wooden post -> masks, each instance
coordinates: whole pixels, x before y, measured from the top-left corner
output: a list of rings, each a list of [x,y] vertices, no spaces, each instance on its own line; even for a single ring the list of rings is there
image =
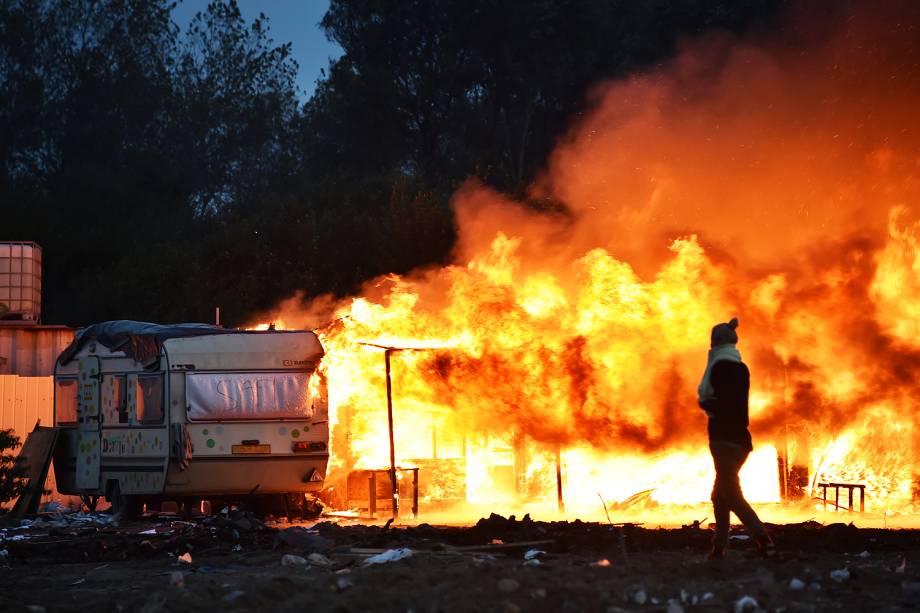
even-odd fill
[[[559,445],[557,445],[555,451],[556,474],[557,490],[557,498],[558,510],[560,514],[564,514],[565,510],[563,495],[563,490],[561,468],[561,450]]]
[[[413,482],[413,495],[412,508],[413,518],[418,518],[419,490],[419,467],[412,468]]]
[[[397,520],[399,511],[399,495],[397,475],[396,471],[395,452],[394,429],[392,399],[391,368],[391,357],[392,349],[386,349],[384,353],[385,357],[386,384],[387,400],[388,426],[390,461],[390,477],[392,492],[392,502],[393,518]]]
[[[369,514],[372,519],[376,519],[376,473],[373,469],[369,471],[368,482],[368,496]]]

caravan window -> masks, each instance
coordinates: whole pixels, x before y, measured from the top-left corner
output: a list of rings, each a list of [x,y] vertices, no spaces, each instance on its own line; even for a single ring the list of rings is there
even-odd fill
[[[313,417],[313,401],[309,386],[310,372],[263,372],[259,373],[192,373],[186,374],[186,390],[189,419],[196,420],[290,419],[308,419]]]
[[[118,423],[123,424],[129,423],[127,407],[127,396],[126,375],[115,375],[112,377],[113,403],[113,408],[117,411],[118,417]]]
[[[138,375],[137,380],[136,398],[137,406],[137,422],[141,424],[159,424],[163,423],[164,412],[163,407],[163,378],[159,375]]]
[[[55,382],[55,419],[57,424],[75,424],[77,421],[77,393],[78,389],[77,380],[75,379],[57,379]]]

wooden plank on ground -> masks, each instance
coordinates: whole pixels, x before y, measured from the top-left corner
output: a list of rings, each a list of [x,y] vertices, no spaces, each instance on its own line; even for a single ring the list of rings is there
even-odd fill
[[[481,552],[511,550],[529,548],[554,544],[555,540],[539,540],[535,541],[529,541],[476,545],[470,546],[454,547],[446,544],[445,547],[452,551],[464,552],[469,551]]]

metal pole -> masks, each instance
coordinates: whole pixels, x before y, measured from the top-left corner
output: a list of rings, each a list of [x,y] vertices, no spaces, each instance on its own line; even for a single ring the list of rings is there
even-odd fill
[[[557,493],[557,498],[558,510],[560,514],[564,514],[565,508],[563,497],[563,490],[561,468],[561,449],[557,444],[555,452],[556,471]]]
[[[392,492],[392,499],[393,519],[398,518],[399,508],[399,494],[396,470],[395,453],[394,430],[392,400],[391,367],[391,349],[385,349],[385,359],[387,402],[388,425],[390,460],[390,476]]]

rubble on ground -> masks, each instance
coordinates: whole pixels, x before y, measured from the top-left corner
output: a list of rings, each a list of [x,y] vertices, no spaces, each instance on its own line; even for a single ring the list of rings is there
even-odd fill
[[[336,517],[296,525],[262,519],[243,509],[227,506],[213,515],[182,519],[168,512],[128,523],[106,513],[46,513],[0,529],[0,567],[9,589],[0,594],[0,609],[21,610],[26,605],[57,611],[84,609],[117,598],[125,610],[200,610],[221,602],[235,609],[300,608],[356,610],[459,609],[511,610],[560,609],[612,611],[664,610],[674,613],[703,606],[720,610],[812,610],[844,605],[848,608],[914,606],[920,601],[920,575],[916,561],[920,551],[920,531],[860,529],[850,524],[802,523],[770,527],[780,550],[776,560],[761,560],[751,539],[733,539],[725,561],[706,560],[711,531],[699,522],[675,529],[656,529],[634,524],[610,524],[576,521],[545,522],[493,514],[468,527],[420,525],[370,525]]]

